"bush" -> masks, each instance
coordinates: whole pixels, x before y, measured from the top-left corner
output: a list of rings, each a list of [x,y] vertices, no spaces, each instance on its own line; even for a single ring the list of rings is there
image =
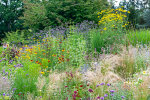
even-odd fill
[[[4,43],[9,43],[12,47],[12,45],[19,46],[23,46],[21,45],[26,44],[30,42],[27,40],[29,35],[30,35],[28,31],[24,30],[20,31],[21,30],[16,30],[18,31],[10,32],[6,33],[6,36],[3,40]]]

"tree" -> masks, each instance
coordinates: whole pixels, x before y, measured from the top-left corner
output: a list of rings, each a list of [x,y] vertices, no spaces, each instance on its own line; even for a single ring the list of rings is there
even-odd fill
[[[38,0],[34,1],[35,0],[23,0],[25,1],[24,4],[25,4],[24,9],[25,9],[24,16],[23,16],[20,18],[24,20],[24,26],[27,27],[27,26],[32,29],[35,30],[41,30],[49,26],[54,26],[63,25],[64,23],[68,23],[73,22],[74,24],[79,23],[85,20],[95,21],[97,24],[98,19],[97,18],[97,12],[108,7],[109,5],[107,1],[108,0],[41,0],[43,1]]]
[[[23,2],[22,4],[21,0],[1,0],[0,5],[0,39],[5,36],[4,35],[5,32],[14,31],[17,29],[18,29],[22,28],[22,24],[21,26],[22,21],[17,18],[22,15],[23,9],[22,11]]]

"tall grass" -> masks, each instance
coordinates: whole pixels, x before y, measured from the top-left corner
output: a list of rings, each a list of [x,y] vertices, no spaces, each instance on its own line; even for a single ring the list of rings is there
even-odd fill
[[[126,34],[127,38],[127,42],[128,42],[135,46],[138,44],[143,44],[141,45],[147,44],[147,46],[150,42],[150,30],[148,29],[142,29],[138,30],[129,30],[127,36]]]

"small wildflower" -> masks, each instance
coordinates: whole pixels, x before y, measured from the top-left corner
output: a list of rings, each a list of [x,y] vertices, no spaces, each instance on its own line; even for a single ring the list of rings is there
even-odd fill
[[[111,94],[111,96],[114,96],[114,94]]]
[[[87,90],[90,92],[93,92],[93,90],[91,89]]]
[[[100,99],[99,95],[97,98],[98,99]]]
[[[5,96],[5,93],[3,93],[3,96]]]
[[[110,90],[111,94],[112,93],[116,92],[114,90]]]
[[[124,97],[126,96],[121,96],[122,99],[126,98]]]
[[[41,72],[41,74],[44,74],[44,72]]]
[[[111,86],[112,85],[108,83],[107,86]]]
[[[77,91],[74,91],[74,94],[77,94]]]
[[[104,29],[105,30],[107,30],[106,26]]]
[[[105,85],[105,83],[101,83],[100,85]]]
[[[69,86],[64,86],[67,87]]]
[[[104,97],[107,97],[109,95],[105,94]]]
[[[144,76],[146,73],[146,71],[143,71]]]
[[[101,100],[104,100],[104,97],[100,97]]]
[[[98,85],[100,84],[96,85],[96,87],[100,86]]]

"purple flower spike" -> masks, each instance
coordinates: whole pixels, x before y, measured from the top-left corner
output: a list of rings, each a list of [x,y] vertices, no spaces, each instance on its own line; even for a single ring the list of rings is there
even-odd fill
[[[105,83],[101,83],[100,85],[105,85]]]
[[[116,92],[114,90],[110,90],[111,94],[112,93]]]
[[[105,94],[104,97],[107,97],[109,95]]]
[[[126,96],[121,96],[122,99],[126,98],[124,97]]]
[[[91,89],[87,90],[90,92],[93,92],[93,90]]]

